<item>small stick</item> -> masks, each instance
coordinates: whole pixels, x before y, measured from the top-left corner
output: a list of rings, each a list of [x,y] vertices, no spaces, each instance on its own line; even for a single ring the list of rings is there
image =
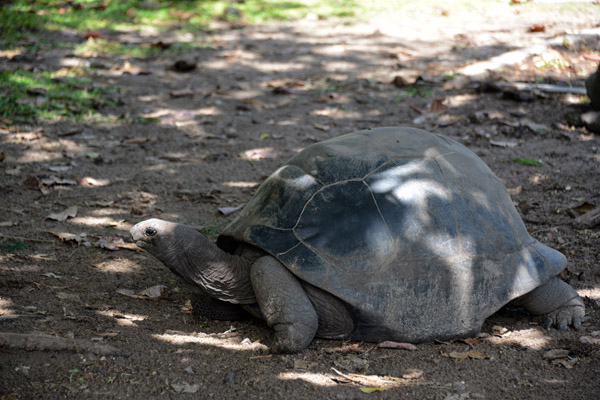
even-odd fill
[[[9,235],[0,234],[0,237],[9,239],[13,239],[25,241],[39,242],[46,243],[53,243],[56,242],[52,240],[42,239],[28,238],[15,236]]]
[[[16,349],[22,349],[28,351],[65,351],[88,352],[100,355],[127,355],[116,348],[105,344],[96,343],[82,339],[73,339],[47,335],[33,334],[24,334],[4,332],[0,332],[0,346]]]
[[[250,357],[251,360],[256,359],[261,359],[272,358],[272,355],[270,354],[266,355],[261,355]]]

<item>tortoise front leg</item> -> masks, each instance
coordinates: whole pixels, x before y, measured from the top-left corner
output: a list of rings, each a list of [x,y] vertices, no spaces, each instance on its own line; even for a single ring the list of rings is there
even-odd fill
[[[252,266],[250,277],[257,301],[263,315],[269,327],[273,328],[275,332],[275,340],[272,348],[273,352],[293,353],[301,350],[308,346],[313,339],[318,327],[318,317],[315,309],[299,281],[288,269],[273,257],[266,256],[258,259]]]
[[[564,330],[571,324],[576,330],[581,327],[585,313],[585,307],[582,300],[574,289],[567,283],[555,277],[544,284],[515,300],[514,305],[522,306],[529,312],[536,315],[545,315],[546,319],[545,324],[547,329],[555,324],[559,330]]]

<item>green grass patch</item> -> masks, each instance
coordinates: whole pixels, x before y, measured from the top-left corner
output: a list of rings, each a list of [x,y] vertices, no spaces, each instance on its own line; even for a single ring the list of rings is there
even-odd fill
[[[509,161],[516,163],[528,166],[542,166],[543,162],[541,160],[537,160],[529,158],[513,158]]]
[[[214,20],[236,20],[241,19],[249,23],[288,20],[304,17],[311,13],[321,17],[353,17],[361,2],[354,0],[248,0],[243,2],[195,0],[180,1],[168,0],[154,0],[150,1],[140,0],[82,0],[71,2],[55,0],[15,0],[0,9],[5,34],[13,34],[21,30],[30,30],[39,29],[58,30],[66,27],[82,32],[93,30],[128,30],[149,27],[166,30],[174,27],[205,28]],[[225,11],[236,8],[239,12]]]
[[[413,87],[409,88],[399,91],[398,95],[396,96],[395,101],[399,102],[403,101],[408,97],[421,97],[428,98],[433,96],[433,91],[431,87],[423,86],[419,86],[417,87]]]
[[[105,89],[92,86],[91,79],[77,75],[73,72],[64,73],[60,71],[35,73],[23,70],[17,70],[8,72],[0,72],[0,116],[15,122],[31,122],[36,119],[53,120],[95,120],[103,117],[96,109],[105,105],[116,105],[116,102],[106,97],[112,93],[115,93],[116,89]]]
[[[206,48],[206,46],[194,42],[192,43],[178,42],[170,44],[166,44],[161,42],[140,44],[134,44],[122,43],[116,40],[105,39],[101,38],[89,38],[88,40],[75,46],[73,53],[78,56],[83,57],[99,57],[122,56],[127,56],[141,59],[157,57],[173,57],[191,52],[198,49]]]
[[[219,226],[213,225],[209,226],[202,227],[199,231],[200,233],[208,237],[216,236],[219,235],[221,230]]]
[[[190,0],[185,1],[163,0],[82,0],[70,2],[59,0],[14,0],[9,4],[0,7],[0,19],[2,27],[0,31],[0,49],[9,50],[23,48],[52,46],[52,36],[49,32],[79,33],[82,43],[75,47],[76,54],[93,50],[103,55],[125,55],[136,57],[168,56],[189,51],[194,45],[184,43],[172,46],[165,54],[159,48],[122,44],[109,40],[110,33],[127,32],[141,32],[152,35],[168,31],[172,33],[190,33],[195,36],[193,42],[198,43],[197,37],[210,28],[214,21],[227,21],[254,24],[272,21],[288,21],[314,14],[320,17],[354,17],[360,3],[354,0],[249,0],[239,3],[228,1]],[[88,43],[84,40],[87,35],[108,38]]]
[[[18,240],[12,238],[11,243],[11,244],[3,246],[2,248],[4,251],[11,252],[17,250],[24,250],[29,248],[30,247],[26,244]]]

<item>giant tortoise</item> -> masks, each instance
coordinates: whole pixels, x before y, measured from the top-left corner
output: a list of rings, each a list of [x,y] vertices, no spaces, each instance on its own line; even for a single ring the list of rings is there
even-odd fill
[[[556,276],[567,266],[565,256],[530,237],[503,184],[476,154],[448,137],[402,126],[358,131],[308,146],[271,175],[214,244],[192,227],[153,218],[139,223],[130,230],[134,241],[195,289],[195,309],[204,316],[219,319],[236,318],[242,308],[264,319],[275,332],[272,351],[295,352],[305,348],[315,337],[370,341],[390,340],[420,342],[472,336],[480,330],[485,319],[511,301],[534,314],[546,315],[547,326],[580,328],[584,314],[584,304],[574,289]]]

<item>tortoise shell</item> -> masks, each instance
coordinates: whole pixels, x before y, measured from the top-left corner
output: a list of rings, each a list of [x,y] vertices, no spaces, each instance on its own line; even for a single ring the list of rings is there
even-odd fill
[[[529,235],[504,186],[482,160],[464,146],[447,137],[421,130],[403,127],[387,127],[360,131],[310,145],[296,155],[267,179],[239,215],[225,230],[216,243],[222,248],[232,252],[239,243],[247,243],[260,248],[277,258],[298,278],[332,294],[345,302],[353,316],[357,327],[351,339],[373,341],[383,338],[416,342],[471,335],[479,331],[484,320],[507,303],[541,285],[564,269],[567,261],[562,254],[540,243]]]

